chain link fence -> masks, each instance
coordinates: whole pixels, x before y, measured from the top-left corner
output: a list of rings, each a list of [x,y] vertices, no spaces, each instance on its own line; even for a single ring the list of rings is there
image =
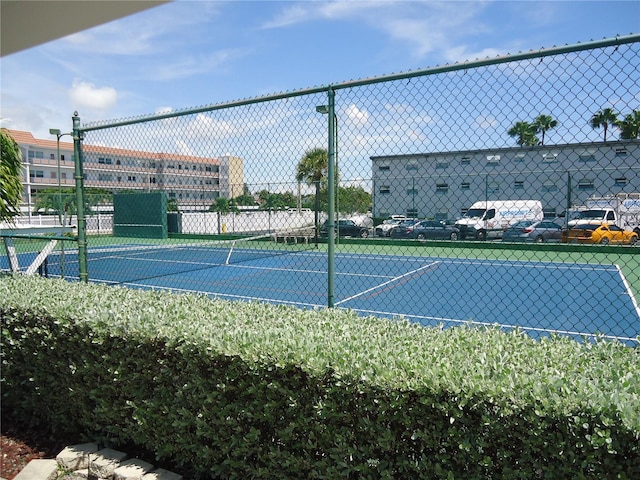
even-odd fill
[[[380,316],[402,317],[428,325],[493,324],[522,329],[535,336],[553,332],[578,336],[604,335],[636,344],[640,321],[637,299],[640,292],[639,247],[634,245],[640,232],[640,39],[637,35],[496,58],[143,117],[83,125],[76,127],[85,199],[85,218],[81,218],[80,253],[87,256],[86,277],[91,281],[139,287],[203,292],[215,297],[292,304],[305,308],[340,307]]]

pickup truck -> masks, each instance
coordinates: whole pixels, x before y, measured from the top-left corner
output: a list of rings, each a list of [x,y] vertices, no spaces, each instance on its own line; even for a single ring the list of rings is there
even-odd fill
[[[586,201],[585,209],[574,212],[574,216],[568,222],[569,227],[582,224],[597,224],[606,223],[617,226],[623,229],[633,231],[640,235],[640,193],[628,193],[607,196],[603,197],[592,197]]]

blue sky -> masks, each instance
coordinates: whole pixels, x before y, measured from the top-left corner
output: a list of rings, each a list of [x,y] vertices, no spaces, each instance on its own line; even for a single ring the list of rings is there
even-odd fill
[[[49,128],[71,129],[71,114],[77,110],[84,122],[121,118],[218,103],[469,60],[612,37],[640,32],[640,1],[475,1],[471,2],[397,1],[211,1],[176,1],[6,57],[1,59],[1,126],[30,131],[39,138],[50,138]]]

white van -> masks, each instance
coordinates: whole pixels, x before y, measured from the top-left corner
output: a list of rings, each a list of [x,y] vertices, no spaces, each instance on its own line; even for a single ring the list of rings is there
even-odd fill
[[[460,231],[460,239],[473,238],[480,240],[484,240],[488,238],[501,238],[503,231],[516,222],[523,220],[543,220],[543,211],[541,202],[536,200],[497,200],[495,201],[480,201],[473,204],[462,218],[458,219],[455,225]]]

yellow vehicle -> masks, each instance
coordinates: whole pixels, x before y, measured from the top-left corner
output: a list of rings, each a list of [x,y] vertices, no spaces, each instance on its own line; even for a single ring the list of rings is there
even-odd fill
[[[604,245],[613,244],[622,244],[635,245],[638,240],[638,234],[632,231],[625,230],[615,225],[604,223],[599,224],[580,224],[572,226],[569,230],[562,231],[562,241],[567,243],[594,244],[600,244]]]

